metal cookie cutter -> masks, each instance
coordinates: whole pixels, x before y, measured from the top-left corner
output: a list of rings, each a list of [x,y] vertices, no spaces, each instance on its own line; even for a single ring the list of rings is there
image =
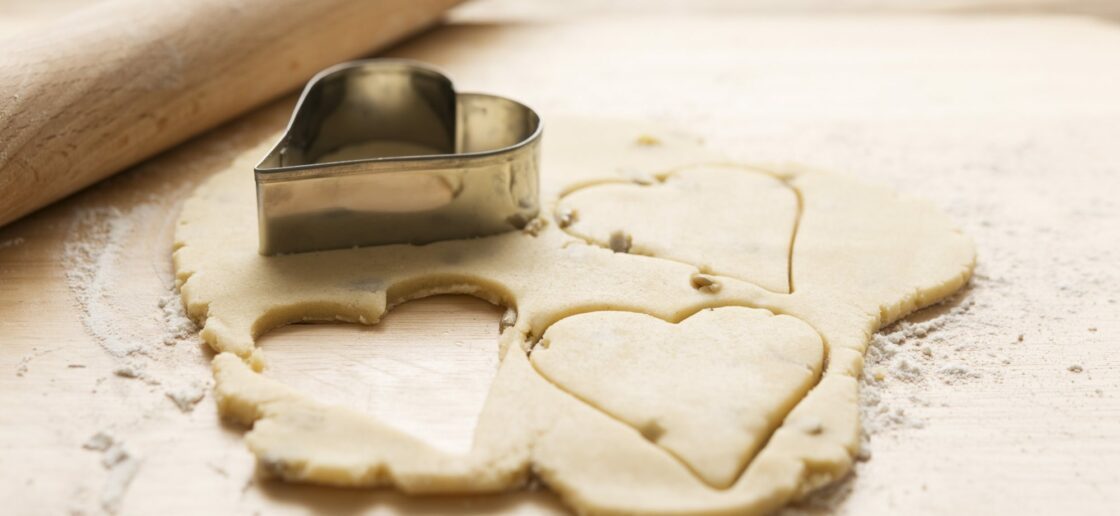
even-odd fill
[[[456,93],[449,78],[416,62],[400,60],[368,60],[341,64],[318,73],[303,91],[284,136],[255,169],[259,230],[259,252],[266,255],[398,243],[416,244],[489,235],[522,227],[538,214],[539,148],[542,130],[540,118],[531,108],[503,97],[473,93]]]

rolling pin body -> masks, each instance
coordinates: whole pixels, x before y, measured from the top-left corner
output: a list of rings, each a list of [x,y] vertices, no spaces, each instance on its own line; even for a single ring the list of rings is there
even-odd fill
[[[0,43],[0,226],[297,87],[325,66],[369,53],[433,23],[459,0],[193,0],[189,2],[125,0],[103,2],[63,17],[35,31],[25,31]]]

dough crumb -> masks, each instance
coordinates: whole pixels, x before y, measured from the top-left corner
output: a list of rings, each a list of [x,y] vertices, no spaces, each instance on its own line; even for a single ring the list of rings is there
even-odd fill
[[[820,420],[816,419],[810,419],[802,422],[800,426],[805,433],[809,435],[818,435],[822,433],[824,429],[823,424]]]
[[[512,307],[506,309],[501,318],[499,322],[499,331],[503,333],[506,329],[515,325],[517,320],[517,311]]]
[[[620,174],[632,182],[641,186],[651,186],[662,182],[659,178],[647,171],[628,168],[618,170]]]
[[[657,146],[662,144],[661,140],[652,135],[646,134],[642,134],[636,139],[636,143],[640,146]]]
[[[628,253],[632,245],[632,238],[630,234],[620,230],[616,230],[610,234],[609,241],[609,246],[611,250],[617,253]]]
[[[98,451],[105,451],[112,445],[114,440],[111,434],[109,434],[103,431],[99,431],[89,438],[82,446],[84,449]]]
[[[529,224],[530,220],[524,215],[519,213],[514,215],[507,217],[506,221],[515,228],[519,229],[523,229]]]
[[[113,373],[117,376],[125,378],[139,378],[143,376],[143,366],[135,363],[128,363],[121,365],[114,369]]]
[[[578,213],[576,210],[569,208],[565,208],[557,213],[556,216],[557,223],[560,228],[567,228],[578,220]]]
[[[655,443],[665,434],[665,428],[660,423],[655,420],[649,422],[640,429],[640,433],[648,440]]]
[[[525,233],[535,237],[539,235],[541,231],[543,231],[547,225],[547,219],[541,217],[537,217],[528,222],[522,230]]]
[[[702,292],[714,294],[718,293],[721,289],[722,285],[712,277],[704,274],[697,273],[692,275],[690,279],[692,287]]]
[[[1069,372],[1075,373],[1079,373],[1083,372],[1083,368],[1081,365],[1073,364],[1075,365],[1071,365],[1067,368]]]
[[[257,463],[262,472],[269,477],[281,479],[287,478],[290,467],[288,463],[281,459],[271,456],[263,456],[258,459]]]

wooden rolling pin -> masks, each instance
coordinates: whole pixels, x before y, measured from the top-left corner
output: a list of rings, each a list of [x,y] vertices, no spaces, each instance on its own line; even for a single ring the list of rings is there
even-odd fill
[[[458,0],[195,0],[187,1],[117,0],[102,2],[0,42],[0,226],[299,86],[323,67],[369,53],[433,23]]]

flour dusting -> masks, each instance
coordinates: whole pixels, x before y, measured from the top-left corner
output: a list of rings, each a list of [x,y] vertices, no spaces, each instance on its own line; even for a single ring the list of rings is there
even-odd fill
[[[98,367],[91,392],[98,393],[108,390],[118,403],[131,408],[127,411],[91,411],[92,422],[102,427],[127,428],[139,435],[168,411],[188,418],[209,389],[206,359],[198,345],[182,345],[202,342],[197,334],[198,327],[187,317],[166,262],[172,246],[173,213],[159,195],[113,206],[75,208],[66,236],[62,259],[66,284],[72,295],[83,328],[111,361]],[[121,512],[124,500],[143,463],[142,455],[132,446],[105,430],[90,437],[81,447],[99,453],[104,476],[91,478],[93,492],[99,491],[100,510],[110,514]],[[28,373],[28,363],[47,349],[28,356],[17,369],[17,376]],[[84,364],[67,364],[65,371],[88,367]]]
[[[150,263],[142,252],[150,243],[150,225],[168,216],[165,209],[156,203],[140,203],[128,209],[110,207],[79,210],[69,230],[64,251],[67,283],[79,307],[83,327],[116,362],[110,372],[120,378],[140,380],[152,386],[169,385],[156,393],[164,396],[182,412],[189,412],[203,396],[207,384],[195,378],[183,378],[185,371],[177,366],[198,357],[198,349],[190,346],[178,348],[177,344],[199,342],[198,327],[187,315],[171,278],[164,279],[165,289],[155,292],[135,285],[140,284],[138,274],[149,272]],[[156,255],[162,258],[165,254],[156,248]]]
[[[119,275],[119,261],[125,250],[125,245],[135,225],[135,218],[148,210],[142,205],[127,211],[112,207],[83,210],[77,213],[69,231],[64,250],[63,262],[66,267],[67,284],[80,306],[80,313],[84,327],[105,350],[115,357],[122,358],[139,352],[145,343],[130,333],[127,323],[122,325],[110,302],[112,289],[120,283],[114,281]]]
[[[0,241],[0,249],[3,249],[11,247],[16,247],[22,245],[27,241],[21,237],[16,237],[11,239]]]
[[[128,487],[139,470],[141,463],[141,459],[138,453],[108,432],[102,431],[93,435],[82,447],[88,450],[102,452],[101,464],[108,472],[101,496],[101,506],[107,513],[114,514],[119,511]]]
[[[967,366],[970,350],[954,345],[940,334],[943,329],[959,327],[976,304],[974,292],[968,287],[948,299],[882,329],[874,335],[867,349],[860,390],[861,437],[859,450],[855,458],[861,464],[872,459],[872,437],[908,429],[921,429],[934,423],[923,417],[921,408],[932,405],[925,394],[931,381],[951,385],[981,378],[980,374]],[[853,481],[864,465],[857,464],[853,472],[837,482],[813,492],[779,512],[784,516],[814,515],[830,513],[855,491]],[[984,279],[974,276],[973,286],[984,283]]]
[[[164,324],[163,344],[171,346],[178,343],[196,340],[199,329],[198,325],[188,317],[182,304],[181,296],[176,291],[172,291],[160,298],[159,302]]]
[[[204,397],[209,384],[199,381],[195,381],[184,385],[170,388],[165,391],[165,395],[176,404],[180,411],[187,413],[192,412],[194,408]]]
[[[917,315],[923,318],[914,317],[897,322],[874,335],[867,350],[861,388],[861,422],[864,433],[872,435],[895,428],[923,428],[927,421],[907,409],[929,405],[920,387],[927,382],[939,381],[951,384],[980,376],[965,365],[947,359],[956,354],[954,348],[936,333],[970,311],[975,302],[967,292],[963,292]],[[902,391],[903,386],[912,387]]]

